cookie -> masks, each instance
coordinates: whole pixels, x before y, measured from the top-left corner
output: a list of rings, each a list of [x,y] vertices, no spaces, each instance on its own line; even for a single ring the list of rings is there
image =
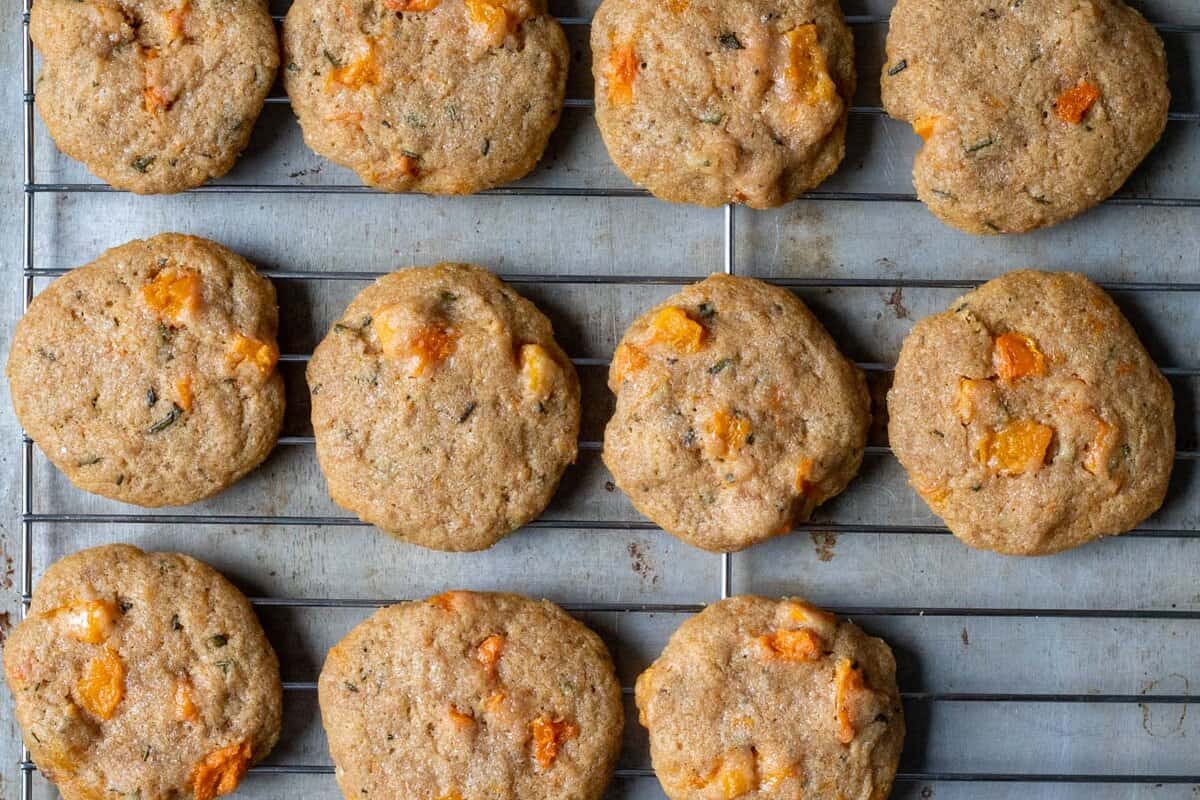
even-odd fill
[[[329,652],[319,680],[319,702],[339,785],[347,800],[363,797],[445,798],[449,800],[599,800],[612,771],[620,745],[623,722],[621,692],[608,651],[598,636],[549,601],[536,601],[516,595],[456,591],[382,609],[354,629]]]
[[[613,355],[608,384],[616,396],[616,409],[605,431],[603,458],[614,479],[639,511],[669,532],[695,546],[714,551],[738,550],[790,530],[795,522],[807,519],[815,507],[841,492],[857,472],[863,456],[870,419],[869,399],[862,373],[840,353],[827,332],[793,293],[751,278],[714,275],[685,289],[645,313],[630,326]]]
[[[648,729],[653,767],[669,800],[706,800],[735,797],[750,800],[883,800],[888,796],[898,764],[905,729],[892,652],[884,642],[800,600],[740,596],[715,603],[679,627],[658,659],[637,679],[636,698],[641,724]]]
[[[206,800],[233,791],[249,765],[262,760],[280,735],[282,697],[278,661],[245,597],[214,569],[188,556],[172,553],[147,553],[128,545],[108,545],[77,552],[51,565],[35,589],[28,617],[11,631],[4,653],[4,674],[15,699],[16,718],[34,762],[67,800],[116,797],[167,800],[184,797]]]
[[[566,38],[558,22],[546,12],[545,0],[365,0],[350,5],[339,0],[297,0],[290,8],[283,26],[285,84],[309,147],[322,156],[356,171],[365,184],[388,191],[445,194],[470,194],[521,178],[535,166],[560,118],[569,58]]]
[[[481,267],[461,264],[442,264],[390,273],[359,293],[315,351],[307,371],[317,454],[333,500],[364,520],[405,541],[440,550],[483,550],[540,514],[550,500],[566,467],[576,459],[580,416],[580,387],[573,365],[554,340],[550,322],[536,307]]]
[[[1062,222],[1099,203],[1116,192],[1159,139],[1167,120],[1169,97],[1164,45],[1150,24],[1119,0],[1046,0],[1000,3],[989,0],[899,0],[891,14],[882,79],[882,98],[887,114],[910,123],[925,142],[915,157],[913,176],[918,197],[945,223],[974,234],[1023,232]]]
[[[596,119],[611,158],[628,177],[661,199],[710,206],[736,201],[759,209],[781,205],[814,187],[835,171],[843,157],[846,123],[856,81],[852,37],[836,0],[676,0],[648,3],[637,0],[603,0],[591,28]]]
[[[914,488],[960,539],[975,547],[1018,556],[1057,553],[1100,537],[1130,530],[1160,507],[1166,492],[1174,458],[1174,404],[1171,389],[1114,303],[1101,289],[1079,274],[1019,271],[991,281],[955,302],[948,311],[920,320],[904,342],[888,397],[890,441]]]
[[[189,504],[222,491],[264,460],[277,440],[285,403],[283,380],[275,370],[277,313],[274,287],[240,256],[208,240],[177,234],[163,234],[110,249],[90,264],[68,272],[36,296],[16,329],[6,369],[17,418],[45,456],[79,488],[113,499],[148,507]]]
[[[276,32],[264,0],[36,0],[31,11],[30,34],[44,61],[36,86],[37,109],[58,148],[114,187],[142,194],[180,192],[227,173],[246,146],[275,76],[279,61]]]

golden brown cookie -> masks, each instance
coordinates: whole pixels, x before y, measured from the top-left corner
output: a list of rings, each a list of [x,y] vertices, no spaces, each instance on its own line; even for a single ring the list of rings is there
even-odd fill
[[[336,0],[298,0],[292,4],[284,24],[285,84],[309,146],[322,156],[356,171],[366,184],[388,191],[413,191],[440,194],[468,194],[521,178],[535,166],[558,122],[562,108],[569,55],[565,36],[557,21],[547,13],[544,0],[370,0],[349,4]]]
[[[836,0],[604,0],[596,13],[591,32],[597,122],[611,157],[628,177],[662,199],[712,206],[736,201],[757,208],[777,206],[814,187],[835,171],[843,157],[846,123],[856,81],[852,38]]]
[[[774,600],[744,595],[715,603],[679,627],[658,659],[637,679],[636,698],[641,723],[648,729],[653,767],[669,800],[707,800],[733,798],[748,800],[883,800],[888,796],[899,760],[905,729],[892,652],[882,640],[866,636],[860,629],[797,599]]]
[[[147,553],[128,545],[108,545],[78,552],[51,565],[35,588],[28,618],[11,631],[4,652],[5,676],[16,702],[16,717],[33,760],[67,800],[138,797],[142,800],[211,799],[234,789],[249,766],[268,755],[280,733],[282,693],[277,659],[245,597],[214,569],[190,557],[172,553]]]
[[[285,397],[282,379],[274,368],[279,354],[275,341],[278,313],[273,285],[241,257],[212,241],[178,234],[163,234],[110,249],[90,264],[68,272],[36,296],[16,329],[6,371],[18,420],[49,460],[79,488],[113,499],[145,506],[182,505],[206,498],[226,488],[263,461],[275,445],[282,423]]]
[[[608,382],[616,397],[616,410],[606,429],[603,457],[615,480],[639,511],[669,532],[698,547],[720,551],[737,550],[790,531],[795,522],[807,519],[815,507],[841,492],[857,472],[863,456],[870,419],[869,399],[862,373],[841,354],[824,328],[793,293],[751,278],[714,275],[681,291],[636,319],[615,351]]]
[[[989,282],[955,302],[948,311],[921,320],[904,342],[888,397],[890,442],[916,490],[958,537],[973,546],[1009,554],[1038,555],[1058,552],[1103,536],[1129,531],[1160,507],[1166,492],[1174,458],[1174,405],[1171,389],[1114,303],[1101,289],[1079,274],[1017,271]]]
[[[913,174],[918,196],[940,220],[968,232],[980,234],[1021,232],[1062,222],[1103,201],[1117,191],[1158,140],[1166,125],[1169,101],[1164,45],[1150,24],[1120,0],[1046,0],[998,3],[993,0],[899,0],[891,15],[881,94],[887,113],[910,123],[925,142],[916,157]]]
[[[273,81],[279,61],[276,32],[264,0],[36,0],[31,11],[30,34],[44,61],[36,86],[37,108],[58,148],[112,186],[141,194],[178,192],[226,174],[246,145]]]
[[[359,294],[315,351],[307,371],[317,454],[335,502],[402,540],[441,550],[482,550],[540,514],[552,497],[563,471],[576,457],[580,415],[580,388],[573,365],[555,342],[550,322],[537,308],[481,267],[444,263],[433,267],[405,269],[382,278]]]
[[[551,603],[514,595],[457,591],[382,609],[355,628],[330,651],[319,680],[320,705],[339,784],[347,800],[363,797],[445,798],[457,800],[599,800],[617,759],[623,724],[621,692],[609,654],[598,636]]]

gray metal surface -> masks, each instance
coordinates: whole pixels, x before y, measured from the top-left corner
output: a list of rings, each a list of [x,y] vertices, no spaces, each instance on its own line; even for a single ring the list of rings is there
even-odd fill
[[[587,33],[594,0],[550,0],[572,40],[571,102],[542,166],[518,186],[485,196],[445,199],[377,194],[307,150],[284,97],[267,106],[248,151],[231,174],[213,186],[179,196],[146,198],[111,192],[55,149],[32,114],[21,7],[5,0],[1,134],[6,134],[3,256],[8,292],[0,317],[10,331],[23,301],[57,274],[129,239],[172,229],[211,237],[243,253],[274,278],[280,295],[282,366],[290,390],[285,440],[264,466],[226,493],[196,506],[149,514],[76,491],[21,437],[6,405],[0,413],[0,435],[7,435],[0,555],[15,559],[14,590],[21,596],[50,562],[79,548],[114,541],[192,553],[219,568],[255,599],[287,680],[284,740],[237,793],[245,798],[337,798],[312,686],[327,648],[378,604],[457,587],[521,591],[562,602],[606,636],[627,687],[688,612],[726,593],[803,594],[888,638],[897,651],[910,731],[895,798],[1186,798],[1200,791],[1200,715],[1192,705],[1192,687],[1200,684],[1200,464],[1200,4],[1195,0],[1146,0],[1136,5],[1162,30],[1172,67],[1172,118],[1163,141],[1117,198],[1069,224],[1019,237],[976,239],[945,228],[911,199],[910,164],[917,140],[907,128],[879,114],[877,80],[890,0],[844,0],[856,35],[861,82],[844,166],[820,191],[776,211],[708,210],[660,203],[634,188],[611,166],[591,117]],[[908,487],[879,430],[858,481],[803,530],[728,558],[697,552],[645,523],[609,484],[597,448],[612,403],[603,379],[611,349],[633,315],[680,284],[725,269],[792,285],[868,372],[880,398],[901,341],[915,319],[945,307],[965,286],[1023,265],[1078,269],[1109,286],[1176,388],[1180,453],[1167,505],[1134,534],[1047,559],[1020,560],[970,551],[947,534]],[[303,370],[308,354],[351,297],[377,273],[445,258],[482,263],[510,278],[550,315],[584,382],[584,450],[543,519],[483,554],[439,554],[396,543],[349,518],[329,501],[313,453]],[[54,790],[21,759],[7,694],[0,715],[0,798],[51,798]],[[631,713],[613,800],[662,799],[649,767],[643,734]],[[29,123],[28,163],[20,132]]]

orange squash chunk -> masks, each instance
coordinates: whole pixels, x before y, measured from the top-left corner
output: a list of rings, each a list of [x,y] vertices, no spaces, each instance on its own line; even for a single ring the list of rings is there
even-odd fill
[[[182,322],[197,312],[200,306],[202,286],[200,276],[194,271],[169,268],[163,270],[149,283],[142,287],[142,298],[148,306],[161,317],[173,322]]]
[[[806,105],[813,105],[833,99],[836,95],[836,87],[828,72],[825,54],[818,41],[818,31],[816,25],[811,23],[799,26],[783,34],[787,43],[788,55],[786,74],[789,87]]]
[[[655,314],[650,323],[651,334],[650,339],[651,343],[667,346],[681,353],[696,353],[701,349],[705,336],[705,329],[701,324],[690,318],[685,310],[678,307],[670,306],[660,310]]]
[[[174,699],[174,710],[175,718],[180,721],[193,722],[199,718],[199,711],[192,698],[192,687],[188,681],[181,680],[176,683]]]
[[[438,324],[427,324],[421,328],[409,343],[409,354],[417,360],[412,373],[415,377],[424,374],[426,370],[438,366],[455,352],[458,332]]]
[[[723,798],[730,800],[750,793],[758,789],[757,760],[751,748],[742,748],[730,752],[723,758],[715,774],[709,783],[718,787]]]
[[[1100,97],[1100,92],[1098,88],[1085,80],[1081,80],[1077,85],[1063,92],[1055,101],[1054,108],[1057,117],[1063,122],[1069,124],[1080,124],[1091,108]]]
[[[367,51],[347,64],[332,69],[326,79],[325,92],[332,92],[341,87],[357,90],[368,85],[376,85],[381,81],[382,72],[377,57],[376,46],[373,40],[367,40]]]
[[[607,70],[609,102],[614,105],[627,105],[632,103],[634,98],[634,81],[637,75],[638,61],[636,53],[632,44],[626,44],[618,47],[610,54]]]
[[[912,126],[916,134],[924,141],[928,141],[933,134],[938,121],[937,116],[922,116],[913,121]]]
[[[192,410],[194,398],[192,388],[192,381],[191,376],[185,376],[176,382],[177,403],[183,411],[188,412]]]
[[[448,715],[452,723],[457,727],[461,729],[472,727],[475,721],[474,716],[469,712],[463,712],[456,706],[451,704],[448,709]]]
[[[1097,431],[1091,443],[1087,446],[1083,464],[1084,468],[1093,475],[1107,477],[1109,460],[1118,440],[1118,428],[1102,419],[1098,415],[1094,415],[1097,426]]]
[[[264,377],[274,369],[279,356],[278,348],[272,343],[263,342],[253,338],[247,337],[239,333],[235,335],[230,345],[227,356],[231,364],[235,366],[245,363],[253,364]]]
[[[167,31],[169,41],[174,41],[183,37],[187,18],[190,14],[191,10],[191,5],[190,0],[186,0],[177,8],[163,13],[164,20]]]
[[[157,47],[139,48],[139,53],[143,58],[144,86],[142,92],[144,108],[148,112],[155,115],[170,107],[172,100],[157,82],[161,75],[161,71],[151,67],[151,63],[158,59],[159,53]]]
[[[476,651],[476,658],[489,672],[494,671],[502,655],[505,643],[505,637],[500,634],[494,634],[487,637],[478,647]]]
[[[455,611],[462,605],[465,600],[465,593],[460,591],[450,591],[429,597],[426,602],[444,611]]]
[[[781,629],[769,634],[761,636],[756,639],[772,657],[788,662],[809,662],[817,660],[822,656],[824,645],[820,636],[810,628],[801,628],[795,630]]]
[[[76,694],[80,705],[92,715],[102,720],[108,720],[113,717],[124,696],[125,668],[117,652],[111,648],[105,648],[104,652],[90,661],[86,667],[83,676],[76,685]]]
[[[527,0],[466,0],[468,15],[472,23],[485,34],[485,38],[492,44],[498,44],[509,34],[514,32],[522,23],[533,15],[533,9]]]
[[[809,494],[815,486],[811,481],[815,465],[813,459],[806,457],[802,457],[798,463],[795,481],[795,487],[798,492],[803,495]]]
[[[787,619],[796,624],[813,624],[827,626],[836,624],[836,617],[829,613],[810,604],[794,600],[788,600],[782,606],[786,611]]]
[[[856,667],[850,659],[842,658],[837,664],[835,670],[835,710],[838,727],[837,738],[843,744],[850,744],[858,733],[854,724],[852,703],[854,694],[866,689],[864,678],[861,670]]]
[[[246,772],[251,758],[251,745],[248,740],[212,752],[194,766],[191,779],[195,800],[212,800],[217,796],[229,794],[235,790]]]
[[[79,641],[89,644],[99,644],[106,640],[121,615],[119,607],[110,601],[95,599],[84,601],[77,601],[49,612],[50,616],[59,621],[66,633]]]
[[[954,410],[961,423],[966,425],[974,421],[976,409],[982,396],[990,391],[991,383],[987,380],[964,378],[960,378],[958,383],[954,401]]]
[[[931,506],[935,508],[943,504],[950,495],[950,491],[949,487],[942,485],[924,486],[926,485],[916,485],[916,489],[919,495]]]
[[[643,369],[648,365],[649,360],[644,351],[634,345],[624,344],[618,346],[613,356],[611,371],[615,385],[619,386],[633,373]]]
[[[541,769],[545,770],[550,768],[554,763],[563,744],[578,736],[578,727],[559,718],[555,720],[543,715],[536,718],[531,722],[530,727],[533,745],[533,755],[534,759]]]
[[[456,789],[451,789],[439,796],[434,800],[463,800],[460,792]]]
[[[485,702],[485,710],[490,713],[495,714],[502,710],[504,701],[506,700],[506,694],[498,690],[492,693]]]
[[[989,468],[1011,476],[1039,470],[1044,462],[1045,456],[1054,434],[1053,428],[1031,420],[1016,420],[995,431],[988,431],[979,443],[977,455],[979,461]]]
[[[152,114],[156,114],[170,107],[171,102],[164,92],[159,88],[155,86],[146,86],[143,90],[143,102],[146,111]]]
[[[997,337],[994,344],[993,359],[995,368],[1001,380],[1010,383],[1022,377],[1045,375],[1046,359],[1032,338],[1019,333],[1009,332]]]
[[[413,178],[419,177],[420,173],[417,159],[407,155],[401,155],[397,163],[397,171],[402,175],[406,177]]]
[[[711,456],[717,459],[724,459],[736,456],[747,443],[752,433],[752,427],[746,419],[733,415],[726,411],[721,410],[714,413],[705,424],[705,431],[707,435],[707,449]]]
[[[552,393],[561,372],[559,365],[544,347],[538,344],[526,344],[521,346],[519,357],[520,369],[528,392],[539,401],[545,399]]]
[[[432,10],[440,4],[441,0],[384,0],[384,5],[390,10],[396,12],[424,12]]]
[[[764,774],[761,784],[762,788],[768,792],[773,792],[778,790],[785,781],[797,777],[797,772],[794,766],[773,770]]]

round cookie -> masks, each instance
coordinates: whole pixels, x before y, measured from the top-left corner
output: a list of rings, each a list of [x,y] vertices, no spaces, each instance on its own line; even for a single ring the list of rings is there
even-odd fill
[[[44,59],[36,87],[37,108],[58,148],[114,187],[142,194],[179,192],[226,174],[245,147],[275,77],[279,59],[276,32],[264,0],[36,0],[31,11],[30,36]]]
[[[843,157],[846,123],[856,81],[852,37],[836,0],[671,0],[647,3],[640,0],[604,0],[596,13],[591,32],[597,122],[611,158],[628,177],[661,199],[711,206],[737,201],[758,209],[781,205],[814,187],[835,171]]]
[[[265,757],[280,736],[282,696],[278,661],[245,597],[214,569],[188,556],[171,553],[147,553],[128,545],[107,545],[78,552],[51,565],[35,589],[28,617],[11,632],[4,653],[5,676],[15,698],[16,716],[35,764],[68,800],[115,797],[160,800],[183,797],[207,800],[233,790],[249,765]]]
[[[163,234],[110,249],[94,262],[66,273],[35,297],[16,329],[6,371],[18,420],[48,459],[79,488],[113,499],[148,507],[189,504],[222,491],[264,460],[275,444],[282,424],[285,398],[283,380],[275,370],[277,313],[274,287],[243,258],[209,240],[177,234]]]
[[[714,551],[738,550],[790,530],[795,522],[807,519],[815,507],[841,492],[857,472],[863,456],[870,419],[869,399],[862,373],[839,353],[830,335],[791,292],[751,278],[713,275],[667,299],[634,321],[614,353],[608,384],[616,396],[616,409],[605,431],[603,458],[617,485],[627,494],[637,510],[674,535],[695,546]]]
[[[834,798],[882,800],[888,796],[899,760],[905,729],[892,652],[884,642],[800,600],[742,596],[720,601],[684,623],[671,637],[661,656],[637,679],[636,698],[641,724],[648,729],[653,767],[669,800],[710,800],[715,797],[760,800],[823,800]]]
[[[1150,24],[1119,0],[1039,0],[1035,2],[996,3],[991,0],[899,0],[891,15],[882,80],[882,100],[889,115],[911,123],[925,142],[915,158],[913,174],[918,197],[945,223],[974,234],[1022,232],[1062,222],[1099,203],[1117,191],[1158,140],[1166,125],[1169,100],[1164,45]]]
[[[470,194],[521,178],[535,166],[560,118],[570,51],[559,23],[546,12],[545,0],[368,0],[350,5],[334,0],[295,0],[284,21],[285,84],[308,145],[321,156],[354,170],[366,184],[391,192],[413,191],[440,194]]]
[[[312,419],[318,458],[334,500],[364,520],[405,541],[440,550],[483,550],[540,514],[550,500],[565,468],[575,460],[580,420],[580,388],[573,365],[554,340],[550,322],[536,307],[483,268],[461,264],[440,264],[432,267],[407,269],[385,276],[359,293],[314,352],[307,374],[312,399]]]
[[[363,797],[447,798],[454,800],[599,800],[612,772],[620,746],[623,723],[621,692],[610,656],[598,636],[549,601],[536,601],[516,595],[453,591],[421,601],[383,608],[355,628],[329,652],[319,680],[319,702],[340,789],[348,800]]]
[[[1040,555],[1058,552],[1106,535],[1128,531],[1160,507],[1166,492],[1174,458],[1174,405],[1171,389],[1114,303],[1101,289],[1079,274],[1017,271],[989,282],[955,302],[948,311],[921,320],[905,340],[888,397],[890,443],[915,489],[957,536],[971,546],[1013,555]]]

